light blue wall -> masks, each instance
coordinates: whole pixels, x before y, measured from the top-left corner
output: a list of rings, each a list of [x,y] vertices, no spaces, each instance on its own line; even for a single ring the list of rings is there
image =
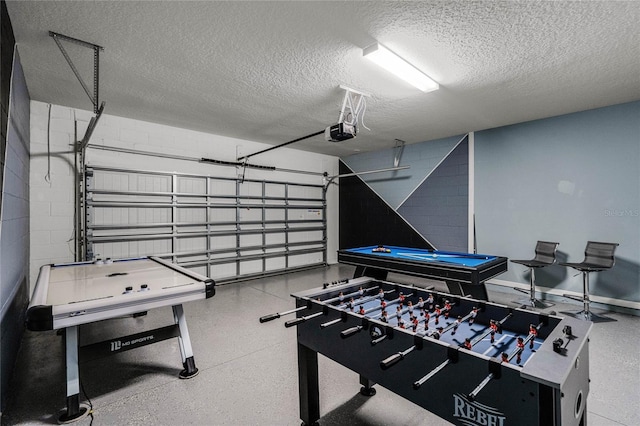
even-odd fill
[[[589,240],[619,243],[616,266],[610,271],[592,274],[591,294],[631,301],[640,301],[640,101],[509,126],[475,133],[475,208],[478,251],[505,256],[514,259],[532,258],[536,240],[558,241],[559,259],[577,263],[584,259],[584,247]],[[581,276],[574,277],[575,271],[555,266],[536,275],[539,285],[581,292]],[[510,263],[509,271],[499,279],[525,283],[529,281],[522,267]]]

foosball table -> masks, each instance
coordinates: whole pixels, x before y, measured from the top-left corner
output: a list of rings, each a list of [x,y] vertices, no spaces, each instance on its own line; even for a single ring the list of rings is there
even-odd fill
[[[285,323],[285,327],[297,327],[300,416],[304,425],[315,425],[320,418],[319,395],[318,352],[359,374],[362,394],[372,396],[378,384],[454,424],[486,426],[556,426],[586,425],[586,404],[589,391],[589,337],[591,322],[545,314],[450,294],[360,276],[291,295],[296,299],[296,309],[262,317],[259,322],[266,322],[288,314],[297,314]]]

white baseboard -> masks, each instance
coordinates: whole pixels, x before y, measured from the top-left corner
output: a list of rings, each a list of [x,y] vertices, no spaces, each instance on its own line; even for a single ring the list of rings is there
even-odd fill
[[[631,309],[640,310],[640,302],[631,301],[594,295],[590,295],[590,300],[595,303],[599,303]],[[561,297],[565,294],[572,295],[578,297],[582,297],[582,293],[577,292],[564,289],[558,289],[545,287],[536,285],[536,290],[542,293]],[[503,280],[493,279],[486,282],[489,284],[512,288],[516,287],[525,290],[529,290],[530,288],[529,284],[514,282]]]

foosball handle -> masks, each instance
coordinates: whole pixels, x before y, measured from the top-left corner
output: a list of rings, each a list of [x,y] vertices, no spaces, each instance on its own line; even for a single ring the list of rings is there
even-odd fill
[[[363,327],[361,326],[357,326],[341,331],[341,333],[340,334],[342,338],[346,338],[350,337],[355,334],[361,331]]]
[[[396,353],[381,361],[380,365],[383,370],[386,370],[400,361],[404,358],[402,354],[403,353]]]
[[[266,315],[260,318],[259,317],[259,322],[262,323],[274,320],[280,318],[280,314],[279,313],[276,313],[272,314]]]
[[[304,317],[299,317],[285,322],[285,327],[288,328],[295,326],[304,322],[308,319]]]

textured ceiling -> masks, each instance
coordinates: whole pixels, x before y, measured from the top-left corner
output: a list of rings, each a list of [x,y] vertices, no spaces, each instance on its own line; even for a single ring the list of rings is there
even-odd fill
[[[606,1],[551,1],[297,2],[57,1],[6,1],[32,99],[89,110],[93,106],[47,31],[53,31],[103,46],[100,61],[100,99],[107,103],[104,113],[271,144],[286,142],[321,130],[337,121],[344,94],[339,84],[370,93],[364,120],[370,131],[361,127],[357,139],[331,144],[318,135],[290,147],[339,156],[393,147],[395,138],[412,143],[640,99],[640,2]],[[438,81],[442,89],[424,94],[362,58],[363,48],[378,40]],[[93,51],[73,44],[64,45],[89,86],[93,79]]]

